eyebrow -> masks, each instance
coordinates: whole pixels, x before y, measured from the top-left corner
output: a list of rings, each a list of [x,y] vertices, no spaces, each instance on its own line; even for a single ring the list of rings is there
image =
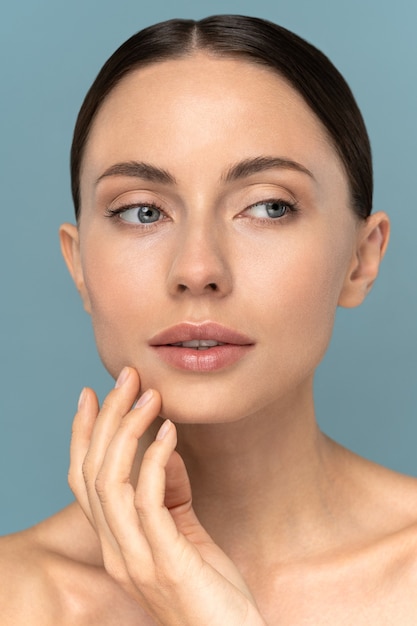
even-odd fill
[[[227,183],[251,176],[256,173],[276,168],[293,170],[306,174],[314,180],[313,173],[300,163],[287,158],[266,156],[245,159],[230,167],[222,177],[222,180]],[[139,178],[153,182],[158,182],[164,184],[176,184],[176,178],[166,170],[144,162],[134,161],[116,163],[112,165],[103,172],[96,181],[96,185],[105,178],[113,176],[122,176]]]
[[[149,181],[162,183],[165,184],[175,184],[176,182],[175,178],[166,170],[144,162],[132,161],[128,162],[123,162],[114,164],[104,171],[104,173],[100,175],[96,182],[97,185],[102,179],[113,176],[123,176],[141,178]]]
[[[248,177],[256,173],[275,168],[294,170],[309,175],[314,181],[314,177],[311,171],[301,164],[295,161],[289,159],[278,157],[256,157],[246,159],[234,165],[229,169],[224,177],[225,182],[232,182],[242,178]]]

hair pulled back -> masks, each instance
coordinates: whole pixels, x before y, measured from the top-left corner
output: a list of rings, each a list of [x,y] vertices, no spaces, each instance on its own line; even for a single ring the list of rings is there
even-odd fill
[[[340,73],[322,52],[298,36],[284,28],[263,19],[236,15],[219,15],[205,18],[199,21],[179,19],[170,20],[149,27],[135,34],[119,47],[103,66],[88,92],[80,110],[75,127],[71,152],[71,175],[73,199],[77,220],[81,211],[80,190],[80,174],[83,156],[91,127],[99,109],[106,97],[125,75],[140,67],[165,60],[189,55],[198,50],[204,50],[222,56],[240,57],[268,67],[286,79],[302,97],[324,126],[345,168],[350,188],[352,208],[359,217],[365,218],[371,213],[373,186],[372,163],[370,143],[363,119],[350,88]]]

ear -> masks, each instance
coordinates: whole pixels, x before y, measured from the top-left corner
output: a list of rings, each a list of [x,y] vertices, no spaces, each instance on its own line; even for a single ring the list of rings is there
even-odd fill
[[[359,226],[356,244],[349,269],[346,275],[342,290],[338,301],[339,306],[350,308],[360,305],[364,300],[371,289],[378,274],[380,264],[386,250],[389,239],[390,225],[388,216],[382,212],[378,212],[374,214],[371,214],[363,224]]]
[[[72,224],[65,223],[60,226],[59,232],[61,251],[69,271],[72,277],[78,291],[82,299],[85,310],[90,314],[91,310],[90,302],[84,279],[80,253],[79,234],[78,227]]]

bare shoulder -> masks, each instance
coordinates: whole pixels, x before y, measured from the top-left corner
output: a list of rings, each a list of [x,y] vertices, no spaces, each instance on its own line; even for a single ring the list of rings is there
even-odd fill
[[[19,626],[24,624],[52,626],[54,618],[52,611],[53,599],[50,595],[52,589],[47,580],[47,573],[42,566],[42,560],[41,551],[31,539],[27,531],[13,535],[0,538],[0,601],[2,621],[3,626]]]
[[[330,549],[320,550],[286,570],[282,568],[277,579],[276,594],[284,599],[295,617],[287,624],[345,624],[390,626],[397,623],[403,626],[415,626],[417,622],[417,602],[416,598],[417,576],[417,480],[373,463],[337,447],[338,461],[338,472],[332,476],[338,496],[337,502],[342,512],[337,518],[335,540]],[[300,602],[300,598],[308,598],[308,602]]]
[[[417,479],[371,462],[362,460],[363,462],[359,469],[362,473],[362,483],[364,490],[374,511],[375,518],[378,517],[382,528],[386,530],[387,534],[406,531],[412,534],[417,526]]]
[[[387,535],[386,539],[380,543],[379,548],[376,552],[375,564],[379,567],[379,575],[375,577],[378,583],[381,595],[381,606],[385,606],[385,614],[391,616],[392,621],[386,623],[397,623],[407,626],[414,626],[417,622],[417,602],[416,598],[417,580],[417,511],[415,507],[417,487],[410,484],[411,489],[405,489],[404,494],[405,499],[409,498],[408,502],[404,501],[403,506],[406,510],[404,523],[398,525],[398,529]]]
[[[71,606],[70,596],[76,587],[75,582],[86,577],[89,567],[94,565],[94,535],[75,505],[71,505],[50,518],[27,530],[0,538],[0,599],[2,626],[39,625],[46,626],[67,623],[64,618],[66,605]]]
[[[2,626],[85,626],[115,626],[122,623],[126,626],[148,625],[149,621],[140,609],[108,575],[104,570],[99,545],[95,534],[78,506],[74,504],[36,526],[20,533],[0,538],[0,609]]]
[[[414,600],[417,581],[417,479],[400,473],[353,455],[353,461],[350,467],[350,476],[358,488],[356,492],[361,503],[367,502],[361,507],[364,513],[360,526],[363,536],[368,537],[370,550],[378,555],[377,562],[384,565],[381,569],[386,580],[400,591],[411,592],[417,620],[417,604]]]

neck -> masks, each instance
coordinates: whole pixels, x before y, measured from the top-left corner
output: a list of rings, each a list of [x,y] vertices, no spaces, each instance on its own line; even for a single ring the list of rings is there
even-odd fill
[[[291,557],[296,549],[305,551],[306,536],[311,541],[312,525],[322,529],[332,516],[332,471],[333,445],[318,429],[314,413],[312,388],[297,394],[297,400],[275,410],[242,419],[238,422],[206,425],[190,424],[178,425],[178,450],[184,459],[191,481],[194,507],[201,522],[216,542],[234,558],[251,556],[242,554],[242,545],[258,554],[270,550],[270,546],[280,544],[279,555]]]

